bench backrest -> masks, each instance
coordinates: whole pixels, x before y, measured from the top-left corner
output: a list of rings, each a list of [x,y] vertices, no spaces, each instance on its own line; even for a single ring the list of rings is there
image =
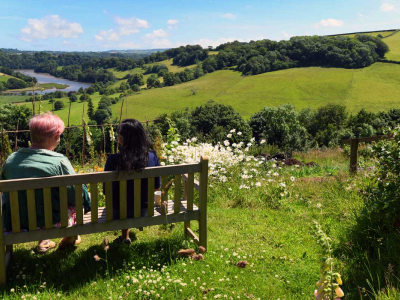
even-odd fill
[[[130,174],[123,172],[106,172],[59,176],[39,178],[8,180],[0,181],[0,192],[9,192],[10,198],[12,229],[13,236],[21,234],[18,195],[18,191],[27,191],[27,201],[29,228],[29,233],[34,234],[33,238],[15,238],[15,242],[24,242],[38,238],[35,198],[35,190],[43,189],[44,204],[45,230],[41,231],[45,237],[47,228],[53,231],[51,188],[59,188],[61,228],[66,228],[68,224],[68,209],[67,186],[75,186],[76,216],[76,226],[84,224],[82,190],[82,184],[90,184],[91,204],[91,217],[90,224],[85,225],[85,233],[92,233],[89,226],[98,224],[98,183],[105,183],[105,200],[106,222],[113,222],[112,187],[112,181],[120,181],[120,220],[126,220],[127,194],[127,180],[134,180],[134,193],[132,201],[134,202],[134,218],[141,218],[141,193],[147,193],[148,201],[148,217],[152,217],[154,213],[154,180],[148,180],[148,191],[141,191],[141,179],[161,177],[161,190],[168,184],[168,176],[174,176],[175,189],[174,200],[174,213],[179,213],[181,208],[181,200],[182,176],[185,182],[185,197],[188,210],[193,209],[194,188],[199,189],[199,210],[206,209],[208,177],[208,158],[202,156],[199,163],[147,168],[141,172],[134,172]],[[194,173],[200,173],[200,182],[196,183],[194,177]],[[162,201],[168,200],[167,193],[162,193]],[[0,232],[3,232],[3,225],[0,221]],[[5,239],[10,241],[6,244],[11,243],[11,238]],[[97,229],[92,232],[98,232],[101,230]],[[28,234],[24,232],[24,237]]]

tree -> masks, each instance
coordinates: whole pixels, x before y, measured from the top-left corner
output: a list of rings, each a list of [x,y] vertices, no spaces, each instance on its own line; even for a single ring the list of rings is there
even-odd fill
[[[128,82],[131,86],[135,84],[136,84],[140,86],[144,85],[144,83],[143,74],[141,74],[135,73],[137,74],[133,74],[128,80]]]
[[[139,92],[141,89],[139,85],[137,84],[135,84],[132,86],[132,90],[135,92]]]
[[[175,83],[175,79],[174,74],[175,73],[170,72],[166,73],[163,77],[164,85],[167,86],[173,86]]]
[[[69,98],[71,102],[75,102],[79,99],[78,98],[76,93],[71,93],[69,97]]]
[[[198,90],[198,88],[196,86],[192,86],[189,88],[192,93],[192,95],[196,95],[196,94]]]
[[[90,120],[94,120],[94,116],[95,114],[94,110],[94,106],[91,98],[89,96],[88,103],[88,107],[87,114]]]
[[[54,104],[54,110],[60,110],[65,107],[65,105],[63,101],[59,100],[57,100]]]
[[[103,124],[108,118],[110,118],[109,112],[105,109],[97,109],[94,116],[94,119],[97,123],[99,125]]]
[[[150,88],[155,87],[155,83],[157,80],[157,76],[153,74],[151,76],[147,78],[147,87]]]

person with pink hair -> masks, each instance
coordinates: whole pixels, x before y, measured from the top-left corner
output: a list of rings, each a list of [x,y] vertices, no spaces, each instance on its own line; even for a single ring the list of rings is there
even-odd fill
[[[63,155],[54,151],[60,141],[60,137],[65,128],[64,122],[57,116],[49,112],[32,117],[29,122],[29,127],[31,139],[31,147],[27,148],[22,148],[11,154],[3,165],[0,178],[2,180],[6,180],[26,178],[45,177],[73,174],[76,174],[69,160]],[[21,230],[28,230],[29,226],[28,217],[27,198],[26,191],[19,191],[18,195]],[[38,229],[42,229],[45,227],[44,216],[44,205],[43,190],[38,190],[35,190],[35,199],[37,223]],[[2,199],[3,219],[3,226],[6,234],[11,232],[11,214],[9,193],[3,193]],[[60,227],[60,201],[58,188],[51,188],[52,202],[52,213],[53,223],[55,227]],[[73,186],[67,187],[68,199],[68,226],[74,225],[76,217],[75,210],[75,190]],[[44,253],[57,245],[51,240],[43,240],[38,242],[37,253]],[[81,240],[79,236],[63,238],[59,244],[60,249],[73,245],[79,244]],[[83,195],[85,213],[91,210],[90,199],[86,186],[83,185]]]

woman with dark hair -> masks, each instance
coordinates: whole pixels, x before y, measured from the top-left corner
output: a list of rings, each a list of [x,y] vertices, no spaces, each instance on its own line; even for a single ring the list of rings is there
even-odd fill
[[[118,142],[120,145],[120,153],[116,154],[111,154],[108,158],[105,165],[104,171],[123,171],[130,172],[134,171],[139,172],[143,171],[147,167],[160,166],[156,153],[152,150],[152,144],[142,124],[138,121],[134,119],[124,119],[118,127]],[[119,182],[112,182],[113,198],[113,219],[120,219],[120,196]],[[134,206],[132,201],[134,193],[134,180],[127,180],[127,218],[133,218],[134,214]],[[141,209],[147,208],[147,201],[148,179],[141,179]],[[129,229],[124,229],[119,237],[114,241],[119,243],[130,244]],[[155,179],[155,190],[159,189],[161,185],[159,176]]]

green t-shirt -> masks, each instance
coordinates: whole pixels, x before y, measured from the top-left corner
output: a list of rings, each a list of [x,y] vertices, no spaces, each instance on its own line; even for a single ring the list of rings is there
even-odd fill
[[[47,177],[64,175],[75,174],[73,167],[67,158],[63,155],[50,150],[40,149],[34,149],[22,148],[16,152],[12,153],[7,159],[2,168],[0,179],[5,180],[29,178]],[[27,205],[27,198],[26,191],[19,191],[18,194],[20,219],[21,229],[29,229]],[[45,227],[44,218],[44,201],[42,189],[35,189],[35,199],[37,222],[38,229]],[[3,224],[5,231],[11,231],[11,214],[9,193],[5,192],[2,197],[3,220]],[[52,200],[52,210],[53,224],[60,222],[60,201],[58,188],[51,188]],[[90,198],[86,186],[83,184],[83,201],[85,212],[90,211]],[[75,206],[75,190],[73,186],[67,186],[68,198],[68,206]],[[62,181],[59,185],[62,186]]]

